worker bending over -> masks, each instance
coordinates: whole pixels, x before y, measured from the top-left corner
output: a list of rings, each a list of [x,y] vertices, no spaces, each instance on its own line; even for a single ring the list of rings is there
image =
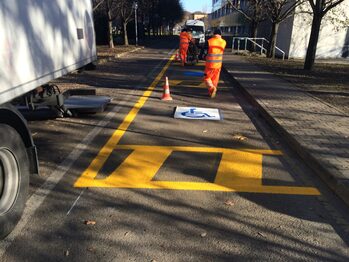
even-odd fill
[[[181,62],[182,66],[184,66],[186,62],[187,57],[187,53],[189,45],[189,42],[192,41],[192,37],[191,34],[188,33],[186,28],[183,28],[180,35],[180,54]]]
[[[217,29],[214,32],[214,36],[208,40],[208,52],[206,57],[205,72],[205,83],[208,88],[209,95],[212,99],[216,96],[217,88],[219,80],[223,57],[224,50],[226,46],[226,42],[221,36],[221,30]]]

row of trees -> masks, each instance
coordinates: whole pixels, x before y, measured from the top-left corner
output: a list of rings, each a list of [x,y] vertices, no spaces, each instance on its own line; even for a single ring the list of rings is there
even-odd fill
[[[138,23],[141,25],[141,31],[144,31],[144,27],[146,27],[148,34],[159,34],[167,27],[170,31],[176,23],[182,20],[184,13],[180,0],[93,0],[94,10],[99,16],[108,20],[108,37],[109,45],[112,49],[114,47],[113,32],[114,25],[121,25],[124,38],[124,44],[128,46],[129,42],[128,40],[127,25],[135,18],[134,13],[136,9],[139,19]]]
[[[304,6],[308,3],[308,7],[302,8],[302,12],[312,15],[312,24],[310,37],[305,61],[304,65],[304,69],[311,70],[313,67],[315,59],[321,24],[324,17],[329,11],[344,1],[345,0],[247,0],[247,8],[241,9],[234,5],[231,0],[227,0],[232,8],[239,12],[250,22],[252,37],[256,38],[257,32],[258,24],[268,19],[271,23],[271,32],[269,40],[270,44],[267,55],[269,57],[275,57],[275,48],[279,25],[285,20],[291,16],[294,15],[298,6]]]

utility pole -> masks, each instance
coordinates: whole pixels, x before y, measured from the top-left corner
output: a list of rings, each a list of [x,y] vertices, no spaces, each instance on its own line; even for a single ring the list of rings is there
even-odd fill
[[[138,37],[137,22],[137,14],[138,4],[136,0],[133,5],[133,6],[135,10],[135,36],[136,46],[138,46]]]

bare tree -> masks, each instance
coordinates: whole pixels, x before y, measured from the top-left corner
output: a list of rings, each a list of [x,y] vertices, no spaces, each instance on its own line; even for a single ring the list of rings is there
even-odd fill
[[[257,32],[258,26],[262,21],[266,20],[267,15],[265,3],[265,0],[247,0],[247,4],[245,8],[241,9],[238,5],[234,5],[233,1],[231,0],[227,0],[228,4],[229,2],[229,7],[233,9],[243,15],[250,23],[250,30],[252,38],[256,38],[257,36]]]
[[[94,0],[92,1],[93,5],[93,11],[96,11],[98,9],[104,4],[105,0]]]
[[[167,28],[171,29],[175,23],[181,20],[183,16],[183,9],[180,0],[137,0],[138,6],[139,17],[141,21],[141,26],[148,22],[148,31],[150,36],[150,27],[152,31],[158,33],[161,28]],[[118,22],[122,25],[125,45],[129,45],[127,30],[128,23],[134,20],[134,10],[133,5],[136,0],[93,0],[93,11],[103,13],[108,21],[108,37],[109,45],[112,49],[114,47],[113,38],[113,22]]]
[[[124,45],[129,45],[128,37],[127,32],[127,27],[128,23],[134,19],[133,14],[134,10],[133,9],[133,3],[135,2],[128,0],[117,0],[116,3],[116,13],[118,17],[121,21],[123,27],[124,39]]]
[[[150,35],[151,28],[154,35],[160,32],[162,32],[165,27],[171,29],[174,25],[178,21],[182,20],[184,11],[180,1],[178,0],[138,0],[140,12],[144,20],[148,22],[147,29],[148,27],[148,34]]]
[[[315,59],[318,40],[319,38],[321,23],[324,16],[332,9],[337,6],[345,0],[307,0],[310,4],[312,10],[313,16],[311,31],[308,47],[307,51],[304,65],[304,69],[309,70],[311,70],[313,67]]]
[[[93,11],[96,12],[100,12],[105,13],[106,17],[108,21],[108,40],[109,46],[110,48],[114,48],[113,34],[113,22],[115,19],[117,14],[116,11],[116,7],[117,9],[116,3],[120,0],[94,0],[92,1],[93,5]]]
[[[265,0],[268,16],[272,24],[271,32],[269,40],[269,47],[267,55],[269,57],[275,57],[275,48],[277,37],[279,27],[280,23],[291,16],[295,14],[295,9],[304,2],[307,0]]]
[[[105,0],[106,4],[106,10],[108,21],[108,36],[109,46],[110,48],[114,48],[113,26],[113,22],[116,18],[117,17],[117,13],[118,3],[120,0]]]

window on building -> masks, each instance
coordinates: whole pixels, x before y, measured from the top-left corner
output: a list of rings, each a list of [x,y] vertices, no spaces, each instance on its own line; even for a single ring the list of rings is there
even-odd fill
[[[245,31],[245,27],[243,26],[242,25],[240,31],[241,29],[240,34],[240,35],[244,35]]]
[[[230,29],[230,33],[234,35],[236,30],[236,27],[235,26],[231,26]]]
[[[226,6],[226,14],[229,14],[231,10],[230,9],[230,5],[229,2]]]

